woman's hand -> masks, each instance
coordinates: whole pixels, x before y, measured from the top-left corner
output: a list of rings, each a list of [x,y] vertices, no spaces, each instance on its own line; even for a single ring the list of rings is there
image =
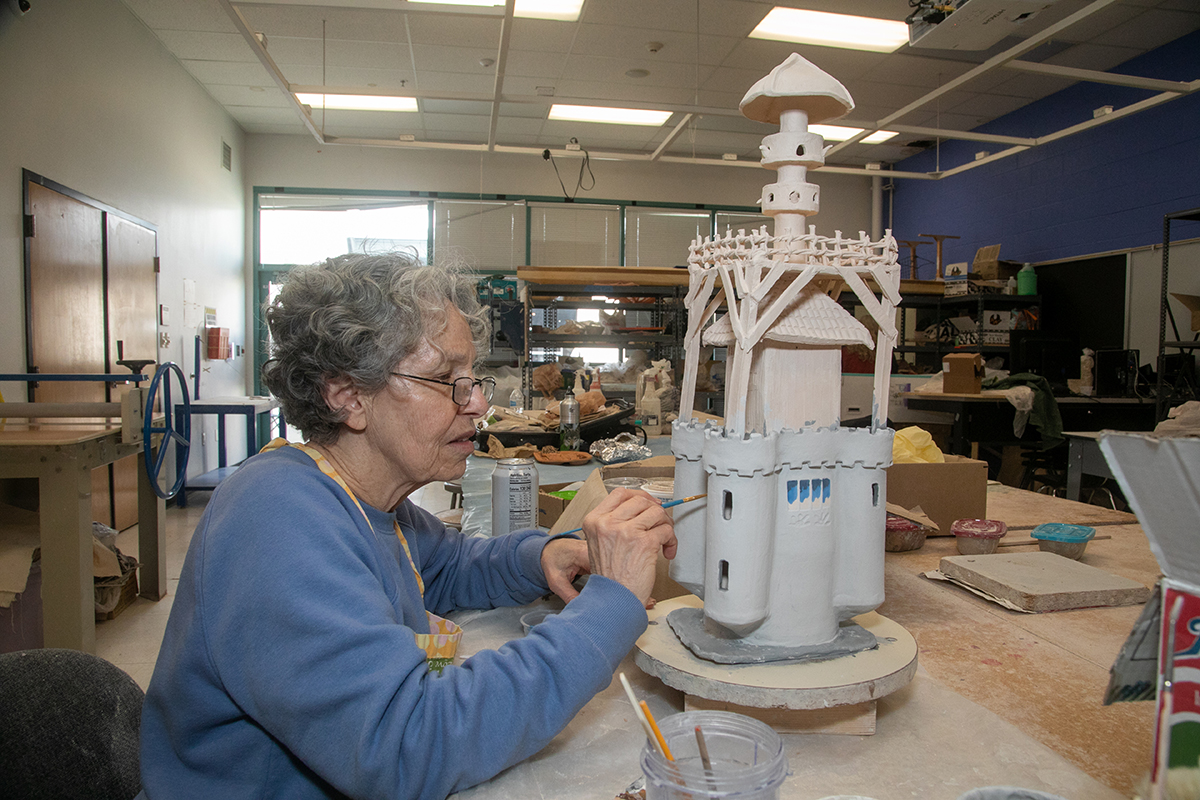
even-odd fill
[[[583,521],[591,572],[614,580],[628,588],[646,606],[655,581],[658,555],[660,551],[669,559],[674,558],[677,544],[671,519],[658,501],[643,491],[619,488],[613,490]]]
[[[561,538],[547,543],[541,553],[541,565],[549,588],[565,602],[569,602],[580,593],[573,587],[573,582],[579,575],[588,573],[589,569],[588,545],[581,540],[570,538]]]

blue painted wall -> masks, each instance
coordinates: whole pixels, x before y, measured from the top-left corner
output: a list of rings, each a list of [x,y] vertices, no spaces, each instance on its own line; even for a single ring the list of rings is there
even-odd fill
[[[978,247],[1000,243],[1002,260],[1036,262],[1161,243],[1163,214],[1200,207],[1200,92],[940,181],[897,179],[893,197],[893,233],[898,240],[917,239],[921,233],[952,234],[963,238],[945,241],[944,263],[971,261]],[[1043,135],[1091,119],[1093,109],[1109,104],[1117,109],[1156,94],[1150,91],[1082,82],[977,128],[982,132],[1028,137]],[[1180,81],[1200,79],[1200,34],[1198,30],[1110,71],[1144,77]],[[1005,146],[977,142],[941,142],[940,163],[943,171],[973,160],[977,151],[1000,152]],[[896,169],[924,172],[937,168],[933,148],[897,164]],[[918,250],[919,277],[934,278],[933,243]],[[907,249],[902,247],[901,260],[907,265]],[[1173,237],[1193,234],[1173,230]]]

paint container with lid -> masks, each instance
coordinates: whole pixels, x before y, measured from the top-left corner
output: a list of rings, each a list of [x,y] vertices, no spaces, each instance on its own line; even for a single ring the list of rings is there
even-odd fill
[[[611,492],[615,488],[640,489],[646,485],[647,480],[639,477],[614,477],[603,480],[603,484],[607,491]]]
[[[1039,550],[1052,552],[1070,559],[1077,560],[1082,556],[1088,542],[1095,536],[1095,529],[1089,526],[1060,523],[1046,523],[1036,526],[1031,533],[1031,537],[1039,541]]]
[[[667,761],[648,740],[642,750],[640,762],[646,781],[646,800],[713,800],[772,800],[779,797],[780,788],[789,771],[782,740],[768,725],[744,715],[721,711],[692,711],[673,715],[657,721],[674,761]],[[709,769],[705,769],[696,732],[699,726],[708,756]]]
[[[1007,525],[1003,521],[984,519],[960,519],[952,522],[951,531],[956,538],[959,553],[966,555],[990,554],[996,552],[1000,539],[1007,533]]]
[[[918,549],[923,546],[929,529],[911,520],[889,513],[886,520],[885,537],[885,552],[904,552]]]

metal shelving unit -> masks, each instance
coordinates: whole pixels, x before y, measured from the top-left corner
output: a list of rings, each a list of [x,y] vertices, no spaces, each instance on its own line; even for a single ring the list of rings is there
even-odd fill
[[[1163,215],[1163,228],[1162,269],[1160,291],[1160,312],[1158,346],[1156,365],[1157,378],[1156,385],[1156,421],[1164,420],[1170,408],[1184,401],[1197,398],[1197,391],[1194,385],[1176,386],[1167,384],[1165,377],[1168,348],[1190,353],[1200,347],[1200,340],[1182,340],[1168,301],[1169,257],[1172,222],[1185,221],[1200,221],[1200,208]],[[1166,340],[1166,324],[1169,317],[1175,340]]]
[[[675,286],[528,283],[525,295],[525,344],[522,362],[522,389],[527,405],[531,400],[530,394],[532,377],[531,350],[567,350],[577,347],[619,348],[622,352],[627,349],[649,349],[652,358],[681,359],[686,317],[682,299],[687,287]],[[557,310],[586,308],[643,312],[650,314],[650,328],[663,328],[663,331],[630,331],[596,335],[532,333],[530,320],[535,307],[544,310],[544,328],[558,327]],[[618,299],[616,304],[593,300],[596,295]],[[652,298],[649,302],[627,302],[619,298]]]

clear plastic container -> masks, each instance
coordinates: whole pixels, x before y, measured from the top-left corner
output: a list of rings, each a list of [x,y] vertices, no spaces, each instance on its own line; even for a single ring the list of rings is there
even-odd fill
[[[769,800],[779,797],[781,787],[789,771],[781,738],[764,723],[741,714],[719,711],[693,711],[669,716],[657,722],[675,760],[667,761],[648,741],[641,754],[641,767],[646,779],[646,800],[708,800],[714,798],[745,800]],[[705,769],[698,744],[697,726],[701,731],[712,769]]]
[[[639,477],[615,477],[606,479],[602,482],[609,492],[617,488],[636,489],[641,489],[647,484],[647,480]]]
[[[885,538],[885,552],[905,552],[921,548],[929,531],[926,527],[905,518],[889,514],[886,519]]]
[[[1064,557],[1076,560],[1082,557],[1088,543],[1095,536],[1095,529],[1088,526],[1059,523],[1046,523],[1036,526],[1031,533],[1032,538],[1038,540],[1040,550],[1055,553]]]
[[[999,520],[977,519],[958,519],[952,523],[951,531],[956,538],[957,548],[960,553],[966,555],[994,554],[998,548],[999,540],[1007,533],[1007,524]]]

